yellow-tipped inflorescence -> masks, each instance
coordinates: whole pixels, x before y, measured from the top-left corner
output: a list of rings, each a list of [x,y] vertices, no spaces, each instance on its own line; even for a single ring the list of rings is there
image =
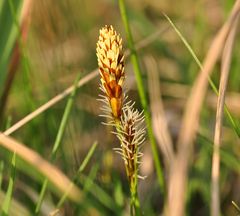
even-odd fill
[[[132,200],[132,204],[137,206],[137,181],[139,176],[138,174],[138,170],[142,154],[140,151],[140,145],[144,142],[145,130],[142,126],[144,119],[144,114],[133,108],[134,104],[130,101],[126,102],[127,97],[124,92],[123,87],[123,83],[125,79],[124,64],[124,58],[122,44],[122,40],[113,28],[112,26],[106,26],[100,30],[99,39],[97,43],[97,54],[100,76],[101,74],[101,83],[100,87],[104,94],[102,95],[100,100],[104,103],[101,108],[104,113],[102,116],[107,117],[108,120],[107,125],[113,125],[116,129],[114,133],[120,141],[120,147],[114,150],[121,155],[124,161],[126,172],[129,182]]]
[[[124,57],[122,49],[122,40],[120,36],[115,31],[112,26],[104,26],[100,31],[99,39],[97,43],[97,56],[98,60],[99,70],[101,77],[101,82],[103,90],[107,96],[109,103],[111,107],[112,114],[114,118],[119,119],[122,113],[123,96],[122,89],[123,82],[125,78],[124,69]]]

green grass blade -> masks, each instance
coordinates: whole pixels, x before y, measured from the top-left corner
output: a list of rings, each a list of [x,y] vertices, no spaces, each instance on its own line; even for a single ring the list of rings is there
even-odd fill
[[[118,180],[115,185],[114,188],[115,189],[114,192],[114,197],[115,201],[117,204],[118,205],[122,207],[124,204],[124,197],[122,185],[120,181],[121,180]]]
[[[58,150],[63,137],[64,133],[67,123],[68,118],[70,114],[73,104],[74,98],[76,94],[77,88],[77,84],[80,78],[80,74],[75,81],[74,85],[74,89],[70,95],[67,102],[61,121],[58,131],[53,148],[51,154],[51,161],[54,161],[56,156],[57,150]],[[35,213],[36,215],[39,213],[46,191],[48,184],[48,179],[45,179],[41,189],[40,195],[35,209]]]
[[[16,161],[16,154],[14,153],[12,158],[11,167],[11,176],[9,182],[7,191],[6,196],[3,202],[2,207],[1,216],[7,216],[9,213],[13,191],[15,177]]]
[[[69,117],[73,104],[75,95],[76,95],[77,89],[77,84],[80,78],[80,75],[78,75],[77,79],[75,81],[74,85],[74,89],[72,93],[71,93],[67,102],[67,104],[65,108],[64,112],[60,125],[55,142],[52,150],[51,159],[54,160],[56,155],[56,153],[58,149],[64,134],[65,129],[67,124],[67,121]]]
[[[8,70],[7,70],[10,59],[11,53],[13,48],[19,32],[17,27],[15,24],[15,20],[18,20],[19,18],[22,5],[22,0],[16,1],[12,1],[8,0],[6,1],[1,1],[0,6],[0,24],[1,28],[0,41],[0,93],[1,93],[4,81],[6,77]],[[13,6],[16,12],[13,16],[12,12],[12,8]]]
[[[97,142],[95,142],[92,146],[88,153],[81,164],[74,178],[74,182],[79,182],[83,185],[83,189],[86,195],[87,192],[91,193],[102,205],[113,211],[117,214],[119,208],[117,205],[107,193],[99,186],[94,182],[94,177],[95,179],[98,168],[98,165],[93,166],[89,175],[90,176],[87,176],[83,174],[82,173],[92,156],[97,146]],[[57,208],[60,208],[66,199],[66,194],[64,194],[61,198],[57,205]],[[71,186],[70,184],[69,188],[69,190]]]
[[[12,120],[12,116],[8,116],[7,119],[5,129],[6,130],[11,126]]]
[[[3,9],[4,1],[0,1],[0,14],[4,13],[3,12]]]
[[[240,165],[238,156],[235,155],[231,152],[222,148],[220,148],[221,163],[225,165],[230,170],[232,170],[236,172],[236,173],[240,173]],[[198,134],[199,136],[199,140],[202,141],[208,145],[206,145],[202,146],[205,148],[210,152],[210,156],[212,154],[213,150],[213,144],[211,140],[210,140],[206,137],[204,135]]]
[[[142,78],[141,71],[138,58],[134,44],[130,28],[124,0],[119,0],[119,6],[123,22],[127,36],[128,43],[131,54],[130,55],[131,61],[133,66],[136,79],[138,88],[138,90],[141,102],[144,112],[148,134],[151,145],[153,155],[153,159],[154,161],[158,179],[158,182],[160,186],[160,188],[164,190],[164,179],[162,167],[161,163],[159,158],[157,145],[154,136],[152,127],[151,120],[150,112],[148,107],[147,98],[145,92]]]
[[[93,145],[91,147],[83,161],[80,166],[74,178],[74,182],[75,182],[77,178],[78,178],[80,173],[84,170],[94,153],[96,149],[98,143],[97,142],[96,140]],[[60,208],[65,201],[67,197],[68,191],[70,191],[72,186],[74,185],[72,183],[70,186],[69,184],[69,189],[67,190],[66,191],[63,195],[59,201],[57,205],[57,208]]]
[[[172,21],[166,14],[163,14],[173,28],[184,44],[190,53],[197,64],[202,71],[203,67],[200,61],[191,47],[187,41],[184,37],[179,30]],[[224,108],[225,112],[227,115],[227,117],[234,130],[238,136],[239,138],[240,136],[240,127],[235,121],[230,112],[228,108],[225,103]],[[210,85],[214,92],[218,95],[218,91],[216,86],[212,80],[211,77],[208,77],[208,82],[209,80]]]
[[[0,191],[1,189],[3,177],[4,163],[3,161],[0,161]]]
[[[111,210],[117,214],[119,208],[115,202],[114,202],[112,197],[107,193],[98,185],[94,182],[94,179],[97,173],[98,167],[99,169],[98,165],[95,165],[91,170],[89,176],[86,176],[82,174],[81,175],[79,179],[79,180],[83,185],[84,191],[85,193],[89,191],[98,201],[106,207]]]
[[[96,142],[98,141],[95,141],[88,152],[86,156],[81,164],[81,166],[80,166],[78,171],[77,172],[78,175],[84,170],[92,156],[93,156],[93,152],[94,153],[98,143]]]
[[[41,188],[41,191],[39,196],[38,201],[36,205],[35,212],[35,213],[37,216],[39,212],[44,198],[48,184],[49,182],[47,178],[45,178]]]
[[[221,162],[226,165],[229,169],[231,169],[237,172],[238,173],[240,173],[240,167],[239,158],[238,158],[231,153],[223,149],[220,149]]]
[[[25,92],[26,101],[31,107],[31,109],[34,109],[34,104],[32,100],[28,97],[31,95],[31,89],[30,72],[28,58],[27,58],[25,50],[23,45],[23,41],[21,29],[23,23],[20,23],[17,15],[17,11],[15,7],[14,2],[13,0],[8,0],[10,6],[12,17],[15,19],[13,20],[17,30],[17,36],[16,41],[19,47],[19,49],[21,53],[21,63],[23,70],[22,69],[23,75],[23,79],[25,87],[24,86]]]
[[[11,201],[11,209],[10,207],[8,215],[13,216],[30,216],[33,214],[30,214],[29,210],[25,207],[21,203],[14,199],[14,196]],[[4,199],[5,199],[6,195],[4,192],[0,191],[0,210]]]

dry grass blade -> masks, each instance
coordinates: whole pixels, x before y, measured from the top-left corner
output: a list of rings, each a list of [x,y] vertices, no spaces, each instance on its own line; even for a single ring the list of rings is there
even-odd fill
[[[238,24],[238,20],[239,14],[231,30],[227,39],[226,42],[223,52],[222,59],[221,76],[220,81],[218,101],[217,106],[216,119],[214,139],[214,148],[212,160],[212,179],[211,210],[211,215],[213,216],[217,216],[221,214],[220,207],[219,177],[220,173],[220,156],[219,152],[220,150],[221,138],[222,122],[224,111],[224,106],[225,96],[230,67],[232,55],[232,51],[236,32],[236,29]]]
[[[161,27],[157,27],[160,29],[158,30],[152,34],[142,40],[137,43],[136,44],[136,50],[142,49],[143,48],[155,41],[157,37],[158,38],[161,35],[165,33],[169,30],[170,30],[170,26],[168,25]],[[126,50],[125,54],[126,56],[126,57],[130,55],[130,50]]]
[[[161,97],[160,87],[160,83],[156,61],[151,56],[147,56],[145,59],[145,63],[147,68],[148,74],[148,84],[150,99],[150,105],[151,109],[152,121],[155,137],[156,137],[159,147],[163,153],[165,164],[168,168],[174,156],[173,147],[173,143],[169,132],[165,113],[162,100]]]
[[[24,125],[37,116],[51,107],[69,95],[74,89],[74,85],[71,86],[61,93],[57,95],[46,103],[31,113],[26,116],[18,122],[4,132],[5,135],[9,135]],[[87,75],[78,82],[77,86],[80,87],[88,82],[94,78],[98,75],[98,71],[96,69],[89,74]]]
[[[225,24],[221,29],[214,40],[208,52],[203,64],[203,68],[200,72],[195,82],[193,87],[186,107],[184,119],[183,120],[178,142],[179,150],[185,145],[187,145],[186,148],[193,140],[198,126],[198,122],[200,110],[204,97],[207,87],[208,81],[208,77],[212,71],[213,68],[219,56],[224,44],[225,40],[240,9],[240,1],[237,1],[235,6],[229,18]]]
[[[24,145],[5,135],[1,133],[0,134],[0,145],[12,152],[13,152],[17,153],[15,154],[20,157],[33,166],[49,179],[62,193],[64,193],[71,183],[71,182],[62,172],[42,158],[41,156],[32,150],[28,148]],[[81,199],[81,193],[79,189],[78,189],[75,185],[70,192],[68,190],[69,198],[78,203]]]
[[[162,90],[162,95],[178,99],[178,103],[174,102],[174,104],[181,108],[185,105],[185,101],[187,97],[187,95],[190,90],[190,86],[184,84],[180,84],[164,82],[162,84],[161,82]],[[236,117],[240,115],[239,111],[240,109],[240,102],[239,104],[240,98],[240,94],[235,92],[229,92],[225,97],[225,102],[231,113]],[[210,90],[209,90],[206,95],[206,102],[207,106],[214,110],[216,110],[217,104],[217,95]],[[171,102],[167,102],[168,105],[172,104]]]
[[[169,215],[172,216],[178,215],[180,216],[184,215],[184,197],[186,185],[187,177],[187,173],[190,157],[192,153],[193,143],[198,127],[199,117],[202,104],[207,89],[208,83],[208,78],[222,50],[224,43],[229,32],[240,10],[240,1],[238,0],[235,4],[228,19],[219,32],[215,38],[208,52],[203,64],[203,67],[198,76],[194,84],[188,100],[186,105],[185,114],[182,123],[178,141],[178,153],[172,165],[170,173],[170,178],[168,192],[168,207]]]
[[[74,87],[73,85],[72,85],[61,93],[54,97],[34,111],[27,115],[4,132],[5,135],[9,135],[20,128],[33,119],[60,101],[66,97],[73,91]],[[170,27],[165,27],[160,29],[153,34],[147,37],[135,45],[137,50],[142,48],[148,45],[158,38],[160,34],[162,34],[166,32],[169,28]],[[98,73],[98,69],[96,69],[81,79],[78,83],[78,88],[82,86],[96,77],[97,77]],[[126,52],[126,57],[128,57],[130,53],[128,49]]]

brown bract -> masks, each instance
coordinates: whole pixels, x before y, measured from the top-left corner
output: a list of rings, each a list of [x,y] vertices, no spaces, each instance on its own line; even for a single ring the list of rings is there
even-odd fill
[[[101,83],[104,91],[109,101],[111,108],[113,117],[119,119],[122,113],[123,96],[122,89],[123,82],[125,78],[124,67],[124,57],[122,47],[122,40],[119,34],[118,35],[112,26],[106,26],[100,30],[99,39],[97,43],[97,56],[98,60],[99,70],[101,77]]]
[[[114,148],[115,151],[121,155],[124,161],[127,175],[130,185],[134,185],[136,182],[138,177],[142,178],[143,177],[137,175],[138,171],[138,167],[141,162],[140,161],[142,154],[140,151],[140,148],[145,139],[145,129],[142,125],[144,120],[144,116],[142,111],[140,114],[137,110],[133,108],[133,104],[131,105],[128,104],[123,106],[123,112],[120,120],[121,124],[119,127],[119,129],[116,134],[119,140],[120,140],[121,146],[120,148]]]

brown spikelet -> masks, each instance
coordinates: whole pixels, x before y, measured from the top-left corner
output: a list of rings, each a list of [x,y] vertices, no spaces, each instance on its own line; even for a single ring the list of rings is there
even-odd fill
[[[134,103],[127,101],[127,96],[125,92],[123,92],[123,83],[125,78],[124,65],[124,57],[122,49],[122,40],[118,34],[114,30],[112,26],[106,26],[100,30],[100,35],[97,44],[97,53],[99,70],[101,77],[101,83],[100,88],[104,93],[99,100],[102,101],[103,105],[100,109],[104,112],[102,116],[107,118],[107,122],[104,124],[115,127],[114,133],[120,141],[120,146],[114,150],[121,155],[124,161],[125,168],[129,183],[129,186],[131,194],[131,215],[133,215],[133,205],[136,211],[139,210],[139,204],[137,188],[138,182],[138,178],[144,178],[138,175],[139,168],[139,164],[141,164],[141,158],[142,154],[140,151],[141,146],[144,141],[145,133],[145,128],[142,127],[144,119],[143,112],[139,113],[137,109],[133,109]]]
[[[123,82],[125,78],[124,67],[124,57],[122,47],[122,40],[119,34],[118,35],[112,26],[106,26],[100,30],[99,39],[97,43],[97,56],[98,60],[99,70],[101,76],[101,80],[102,88],[106,95],[108,99],[110,106],[111,106],[112,116],[117,119],[120,119],[122,112],[123,97],[122,88]]]
[[[139,113],[136,109],[133,108],[133,104],[129,105],[129,103],[123,107],[123,113],[121,117],[121,124],[119,125],[119,129],[116,133],[117,136],[120,141],[121,145],[121,147],[119,148],[115,148],[115,151],[121,155],[124,161],[127,175],[130,184],[135,184],[136,180],[138,177],[143,178],[143,177],[137,175],[138,171],[139,164],[141,163],[140,160],[142,153],[140,152],[140,148],[145,139],[145,128],[141,127],[144,120],[143,112]]]

